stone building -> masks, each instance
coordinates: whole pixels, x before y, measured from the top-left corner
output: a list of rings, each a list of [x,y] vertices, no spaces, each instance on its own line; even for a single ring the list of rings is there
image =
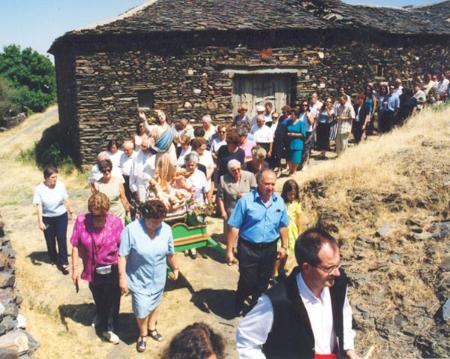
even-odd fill
[[[79,166],[93,162],[98,151],[104,148],[108,139],[133,133],[138,109],[164,109],[173,120],[182,117],[199,120],[204,113],[210,113],[216,122],[230,121],[240,103],[245,101],[253,112],[254,105],[271,99],[279,110],[284,103],[296,104],[316,89],[321,95],[336,93],[337,86],[344,84],[350,93],[360,90],[366,80],[390,80],[396,77],[411,81],[416,75],[450,68],[450,1],[426,7],[401,9],[347,5],[339,1],[263,0],[152,0],[108,22],[72,31],[55,40],[49,51],[55,56],[58,91],[59,115],[65,143],[70,145],[73,158]]]

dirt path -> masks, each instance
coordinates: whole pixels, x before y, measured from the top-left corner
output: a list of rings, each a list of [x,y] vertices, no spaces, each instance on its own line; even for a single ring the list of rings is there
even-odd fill
[[[123,342],[116,346],[103,342],[97,337],[91,323],[95,312],[91,294],[86,284],[82,283],[80,291],[77,295],[69,276],[64,276],[53,266],[48,263],[43,235],[38,229],[31,201],[34,188],[43,178],[40,172],[33,164],[19,162],[18,157],[19,151],[30,148],[40,137],[44,129],[57,122],[57,109],[53,107],[43,114],[35,115],[13,130],[0,134],[0,168],[4,174],[0,186],[0,199],[1,213],[17,254],[17,285],[23,296],[22,312],[28,320],[28,329],[41,345],[37,356],[41,358],[75,357],[80,358],[136,358],[135,341],[138,334],[131,308],[131,297],[122,298],[118,334]],[[233,291],[237,282],[237,268],[225,266],[220,255],[211,250],[204,250],[196,260],[186,258],[182,255],[177,254],[183,278],[176,283],[170,283],[164,295],[158,327],[166,339],[161,343],[148,342],[148,351],[139,357],[156,358],[168,343],[171,337],[187,325],[197,321],[204,321],[210,324],[227,339],[228,358],[234,358],[234,339],[237,320],[232,318]],[[89,191],[82,175],[59,175],[67,187],[77,213],[85,211]],[[210,235],[217,236],[223,226],[216,221],[209,226]],[[71,227],[67,233],[70,237]]]

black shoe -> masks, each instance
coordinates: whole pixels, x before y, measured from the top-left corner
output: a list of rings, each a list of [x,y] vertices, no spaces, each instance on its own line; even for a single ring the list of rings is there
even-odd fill
[[[144,337],[139,337],[136,344],[136,348],[137,352],[141,353],[145,351],[146,349],[146,343]]]
[[[163,336],[158,332],[156,328],[153,330],[148,329],[148,336],[155,340],[159,342],[163,340]]]
[[[192,259],[196,259],[198,254],[197,255],[197,251],[195,249],[193,250],[189,250],[189,254]]]
[[[61,266],[63,265],[59,265],[57,266],[58,270],[60,270],[64,275],[68,275],[69,273],[68,267],[67,265]]]

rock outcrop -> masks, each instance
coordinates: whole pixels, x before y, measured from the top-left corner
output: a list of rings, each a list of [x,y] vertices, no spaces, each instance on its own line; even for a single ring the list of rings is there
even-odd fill
[[[3,223],[0,219],[0,358],[32,358],[39,345],[28,332],[25,331],[25,320],[19,313],[20,304],[22,303],[22,298],[16,288],[15,263],[15,252],[8,237],[3,230]]]

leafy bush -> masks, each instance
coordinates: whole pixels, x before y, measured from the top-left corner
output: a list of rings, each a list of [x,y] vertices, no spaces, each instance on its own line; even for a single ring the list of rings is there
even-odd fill
[[[59,124],[55,124],[44,131],[40,140],[34,144],[32,148],[26,150],[22,150],[19,154],[18,159],[23,162],[35,162],[39,168],[43,169],[45,167],[49,165],[57,166],[63,173],[71,173],[77,168],[70,157],[60,144],[59,139],[61,138]]]
[[[0,76],[8,80],[17,91],[17,95],[13,101],[24,110],[30,110],[35,112],[39,112],[44,110],[56,100],[56,83],[54,66],[48,58],[29,48],[22,50],[18,45],[10,45],[5,47],[3,53],[0,53]]]

